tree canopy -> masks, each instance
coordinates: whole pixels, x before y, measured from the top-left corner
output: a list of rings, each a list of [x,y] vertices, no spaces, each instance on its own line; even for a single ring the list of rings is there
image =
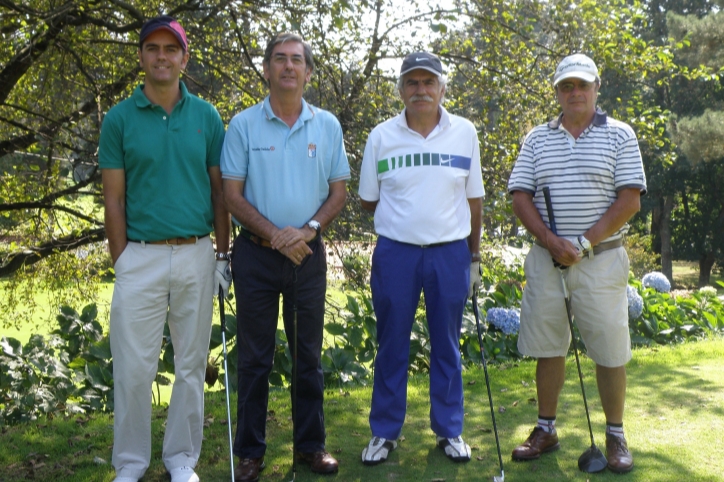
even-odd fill
[[[356,193],[357,174],[367,134],[377,124],[403,108],[394,86],[401,56],[416,49],[432,50],[442,57],[449,80],[446,108],[469,119],[478,127],[486,190],[485,223],[486,237],[503,239],[518,232],[505,186],[522,138],[530,128],[558,114],[550,81],[557,62],[572,52],[585,52],[597,61],[603,77],[601,104],[611,115],[633,125],[645,150],[662,162],[668,156],[663,133],[667,111],[655,102],[654,90],[668,84],[677,71],[670,46],[643,39],[649,20],[641,3],[621,0],[548,1],[456,0],[449,9],[422,1],[399,2],[388,0],[282,0],[98,2],[83,0],[0,0],[2,46],[0,50],[0,277],[6,281],[0,307],[5,323],[22,320],[28,313],[17,312],[19,305],[33,306],[33,290],[51,288],[59,303],[93,299],[100,275],[107,267],[96,145],[104,114],[142,81],[136,54],[139,28],[147,18],[163,13],[176,16],[188,32],[191,60],[183,78],[190,90],[216,105],[226,123],[237,112],[262,100],[267,91],[261,75],[261,59],[267,39],[278,31],[297,31],[312,44],[317,68],[305,95],[311,102],[333,112],[341,121],[353,174],[349,193]],[[334,228],[334,237],[357,239],[372,231],[369,216],[362,212],[354,194]]]

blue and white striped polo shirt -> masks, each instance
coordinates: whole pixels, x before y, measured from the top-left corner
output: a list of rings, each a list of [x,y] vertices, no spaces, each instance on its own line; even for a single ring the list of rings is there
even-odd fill
[[[640,152],[635,134],[631,127],[624,123],[607,117],[606,113],[597,108],[592,124],[576,139],[561,126],[561,116],[548,123],[535,127],[526,137],[508,183],[508,192],[523,191],[533,194],[533,201],[546,225],[550,226],[542,190],[546,186],[550,188],[558,235],[566,237],[575,237],[585,232],[599,220],[617,198],[617,191],[627,188],[638,188],[643,195],[646,191],[646,181]],[[621,238],[628,228],[627,224],[604,241],[609,241]]]

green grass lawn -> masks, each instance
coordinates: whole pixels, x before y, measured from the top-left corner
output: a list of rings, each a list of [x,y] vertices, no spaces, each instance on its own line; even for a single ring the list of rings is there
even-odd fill
[[[699,273],[699,267],[697,262],[689,261],[672,261],[672,273],[675,284],[687,287],[689,289],[696,289],[698,285]],[[713,271],[710,278],[711,285],[717,288],[720,295],[724,293],[724,289],[715,282],[720,281],[724,281],[724,279],[717,272]]]
[[[510,460],[510,451],[527,437],[537,416],[533,361],[525,361],[512,365],[489,367],[507,480],[525,482],[558,481],[721,481],[724,465],[721,449],[724,444],[724,379],[721,375],[724,338],[672,346],[637,349],[628,368],[629,385],[625,423],[627,437],[635,460],[635,469],[628,475],[582,473],[577,470],[577,458],[589,445],[586,421],[573,357],[567,362],[567,381],[561,397],[558,424],[561,449],[533,462],[515,463]],[[476,368],[464,372],[466,413],[464,437],[473,448],[473,460],[466,464],[452,464],[434,444],[434,435],[429,428],[428,377],[412,376],[408,393],[408,413],[399,448],[391,454],[387,462],[375,467],[364,467],[360,461],[360,452],[369,440],[368,418],[371,389],[365,386],[326,390],[327,449],[340,460],[340,472],[332,476],[315,476],[304,464],[299,466],[297,481],[376,481],[490,481],[498,472],[498,461],[482,369]],[[3,429],[0,439],[0,482],[35,479],[64,482],[111,481],[112,416],[97,414],[87,417],[56,418]],[[289,394],[286,390],[272,390],[267,421],[267,467],[260,480],[285,482],[291,479],[291,427]],[[207,393],[205,440],[197,470],[203,481],[230,481],[226,411],[223,392]],[[583,357],[583,369],[596,440],[603,445],[605,422],[598,399],[593,362]],[[168,481],[160,459],[165,409],[154,410],[152,462],[143,482]]]

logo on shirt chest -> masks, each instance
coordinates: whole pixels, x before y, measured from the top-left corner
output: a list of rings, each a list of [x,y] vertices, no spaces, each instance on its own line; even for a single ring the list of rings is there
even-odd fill
[[[275,147],[272,145],[273,146],[265,147],[253,147],[252,146],[251,151],[257,152],[262,151],[267,151],[267,152],[271,151],[275,151]]]
[[[317,148],[316,144],[312,143],[311,143],[309,144],[308,145],[308,157],[311,158],[315,158],[317,153]]]

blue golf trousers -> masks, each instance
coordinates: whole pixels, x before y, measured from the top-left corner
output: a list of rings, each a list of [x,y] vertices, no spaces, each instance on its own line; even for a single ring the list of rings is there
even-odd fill
[[[379,345],[375,363],[372,403],[369,420],[373,436],[394,440],[400,436],[406,412],[407,382],[411,331],[421,292],[425,293],[425,304],[431,345],[430,376],[430,414],[431,428],[438,436],[455,437],[462,433],[464,416],[460,350],[459,345],[462,318],[468,290],[470,263],[470,253],[465,240],[425,247],[402,243],[380,236],[373,254],[371,280],[372,298],[377,321],[377,339]]]

